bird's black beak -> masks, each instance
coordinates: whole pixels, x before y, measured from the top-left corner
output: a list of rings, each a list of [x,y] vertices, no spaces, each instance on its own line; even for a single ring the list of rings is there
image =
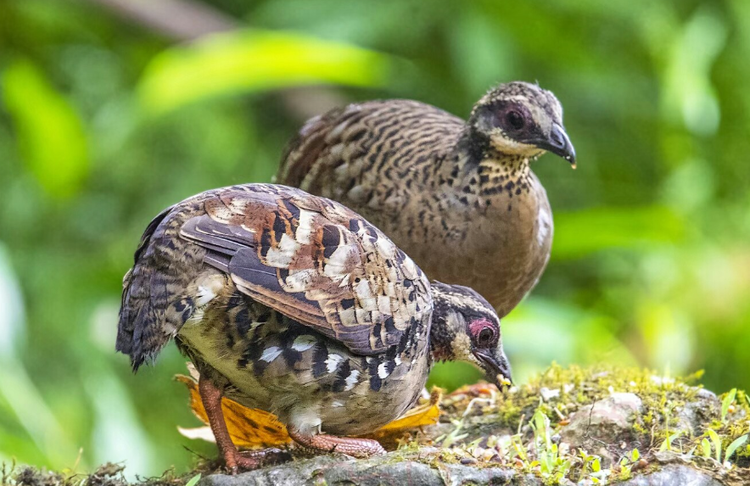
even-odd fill
[[[555,154],[568,161],[575,170],[576,166],[576,155],[575,150],[570,140],[563,127],[557,123],[553,123],[552,128],[549,135],[546,139],[536,140],[532,143],[537,147]]]
[[[480,349],[476,349],[474,354],[480,362],[485,373],[486,378],[489,382],[493,383],[500,389],[506,389],[512,385],[512,381],[510,365],[508,360],[500,348],[493,354],[492,350]]]

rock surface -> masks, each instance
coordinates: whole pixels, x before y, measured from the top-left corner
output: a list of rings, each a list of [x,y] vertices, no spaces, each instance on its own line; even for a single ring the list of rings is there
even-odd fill
[[[339,455],[300,457],[291,462],[231,476],[219,473],[203,476],[200,486],[330,485],[365,486],[387,484],[440,485],[514,485],[518,486],[618,484],[625,486],[732,486],[750,483],[750,449],[740,448],[730,461],[721,464],[712,458],[703,458],[701,442],[708,427],[715,430],[726,447],[732,440],[750,431],[747,418],[748,401],[742,396],[722,420],[722,402],[715,394],[678,380],[660,378],[644,370],[588,370],[554,367],[527,386],[501,393],[487,385],[477,385],[460,389],[444,398],[440,423],[401,436],[380,438],[391,453],[361,461]]]
[[[232,476],[225,474],[219,469],[205,465],[183,476],[170,475],[142,480],[142,486],[181,485],[201,473],[200,486],[247,486],[286,485],[293,486],[450,485],[567,486],[604,484],[626,486],[731,486],[750,485],[750,448],[746,442],[750,433],[750,398],[741,390],[718,396],[691,384],[696,379],[680,380],[659,377],[646,370],[561,368],[554,366],[528,384],[502,393],[487,384],[464,387],[442,399],[439,424],[377,438],[390,453],[364,460],[334,454],[313,456],[293,449],[294,461]],[[88,485],[93,486],[128,486],[120,465],[103,465],[86,478],[21,467],[9,475],[2,472],[2,483],[14,486]]]
[[[684,465],[668,465],[660,470],[647,475],[639,476],[621,483],[622,486],[721,486],[724,484],[711,476],[709,473]]]
[[[525,474],[499,467],[479,468],[468,465],[450,465],[435,467],[415,461],[394,461],[390,455],[383,458],[356,461],[351,459],[329,456],[315,458],[233,476],[221,474],[210,475],[200,481],[199,486],[262,486],[273,485],[296,486],[353,486],[408,485],[441,486],[478,485],[539,486],[549,484],[542,478],[530,473]],[[721,486],[725,485],[709,473],[687,465],[668,464],[659,470],[621,482],[620,486]],[[564,479],[557,484],[570,485],[577,483]],[[586,481],[581,484],[594,484]]]

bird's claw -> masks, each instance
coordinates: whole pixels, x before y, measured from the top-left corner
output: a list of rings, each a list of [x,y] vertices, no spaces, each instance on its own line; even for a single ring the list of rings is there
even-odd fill
[[[236,452],[225,458],[225,466],[230,475],[235,475],[240,472],[254,470],[268,465],[281,463],[291,459],[291,455],[286,451],[273,448],[263,450]]]

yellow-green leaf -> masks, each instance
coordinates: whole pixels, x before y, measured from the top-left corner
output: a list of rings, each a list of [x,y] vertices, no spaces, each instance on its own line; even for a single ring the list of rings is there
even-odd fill
[[[217,96],[293,86],[326,83],[356,86],[375,86],[384,83],[388,62],[388,56],[344,43],[324,40],[297,33],[251,30],[211,36],[190,45],[172,48],[155,57],[147,68],[139,85],[139,99],[146,111],[155,114],[164,113],[190,103]]]
[[[195,486],[201,478],[202,474],[200,473],[198,473],[198,474],[194,476],[187,482],[185,486]]]
[[[726,454],[724,460],[727,462],[737,449],[746,443],[748,439],[748,435],[746,434],[736,439],[727,447]]]
[[[13,120],[22,157],[31,172],[46,192],[56,197],[66,197],[76,194],[89,172],[89,164],[86,134],[81,120],[75,110],[62,94],[58,92],[42,71],[28,61],[17,61],[9,66],[2,75],[3,101],[7,110]]]
[[[715,431],[711,429],[707,429],[707,433],[710,439],[713,444],[713,447],[715,451],[715,458],[717,462],[721,462],[722,445],[722,441],[718,435]]]
[[[645,245],[672,243],[679,242],[685,235],[685,221],[668,208],[661,206],[648,206],[633,208],[598,208],[570,213],[555,213],[555,237],[552,252],[552,258],[561,260],[581,257],[597,251],[613,248],[636,248]]]
[[[728,392],[722,401],[721,414],[721,418],[723,422],[726,418],[730,407],[734,401],[736,396],[737,390],[738,389],[734,388],[729,392]]]

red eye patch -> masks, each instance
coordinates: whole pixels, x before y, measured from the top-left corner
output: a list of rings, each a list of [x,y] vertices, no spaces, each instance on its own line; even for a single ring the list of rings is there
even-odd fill
[[[472,336],[478,336],[480,332],[484,329],[489,329],[492,333],[493,338],[495,334],[495,325],[489,320],[484,318],[480,318],[472,321],[469,325],[469,331]]]

